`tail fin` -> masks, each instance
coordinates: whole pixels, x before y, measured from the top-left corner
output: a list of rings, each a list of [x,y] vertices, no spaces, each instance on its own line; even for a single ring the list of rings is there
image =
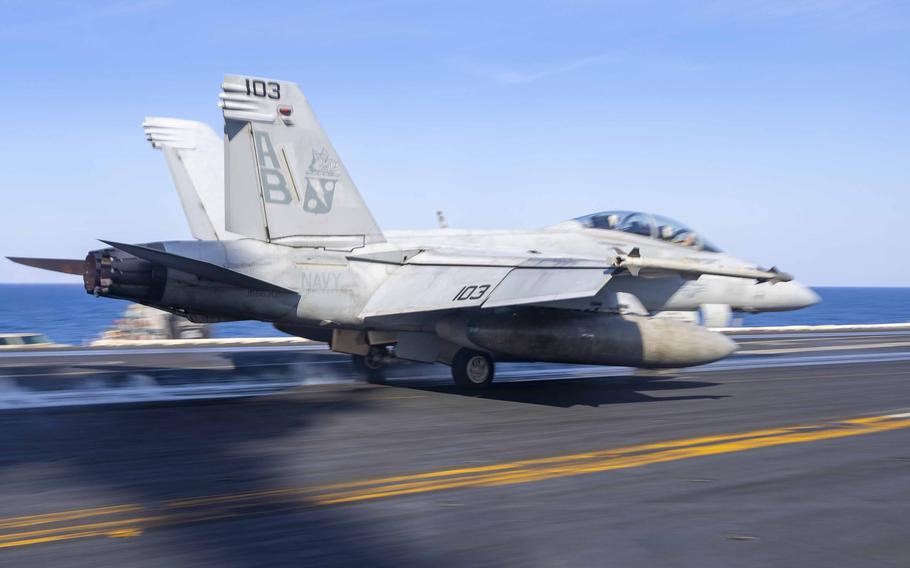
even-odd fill
[[[299,245],[348,249],[384,241],[384,237],[298,86],[290,82],[230,75],[225,77],[220,97],[225,121],[225,199],[226,225],[228,230],[261,240]]]
[[[226,240],[238,238],[225,230],[223,145],[219,137],[208,125],[198,122],[171,118],[147,117],[143,124],[146,137],[154,148],[162,150],[182,204],[189,226],[194,237],[201,240]]]

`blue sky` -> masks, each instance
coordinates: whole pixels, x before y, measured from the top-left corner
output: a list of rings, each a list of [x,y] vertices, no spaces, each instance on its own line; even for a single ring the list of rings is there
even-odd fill
[[[224,72],[292,79],[302,87],[383,229],[433,228],[435,210],[443,208],[453,228],[534,228],[602,209],[643,209],[679,218],[731,253],[785,269],[811,285],[910,285],[910,2],[844,0],[543,2],[286,2],[259,3],[138,1],[111,2],[0,2],[0,65],[5,85],[0,92],[0,166],[5,207],[0,208],[0,254],[80,258],[101,238],[138,242],[190,238],[162,157],[144,141],[140,123],[149,114],[204,120],[220,131],[222,118],[215,104]],[[72,281],[2,261],[0,282]]]

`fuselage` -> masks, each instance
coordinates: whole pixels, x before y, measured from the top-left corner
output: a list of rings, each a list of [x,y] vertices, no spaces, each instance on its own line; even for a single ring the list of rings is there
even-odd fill
[[[603,259],[638,247],[644,255],[656,258],[692,258],[707,263],[731,267],[757,268],[758,264],[721,252],[699,250],[622,231],[586,228],[573,220],[544,229],[523,231],[445,229],[422,231],[393,231],[385,233],[387,240],[404,248],[427,248],[444,247],[473,248],[479,251],[494,249],[526,254],[533,251],[544,256],[567,256]],[[799,282],[758,282],[754,280],[721,276],[703,275],[696,279],[686,280],[675,275],[664,278],[618,278],[608,283],[604,293],[626,292],[635,294],[650,312],[697,310],[704,305],[728,305],[734,311],[751,312],[796,310],[818,303],[819,297]]]
[[[169,308],[191,307],[197,314],[228,318],[258,319],[292,325],[357,328],[364,327],[361,312],[370,298],[397,266],[390,264],[356,261],[358,256],[400,252],[404,257],[420,250],[453,248],[555,258],[568,256],[602,261],[637,247],[643,256],[658,258],[695,258],[704,262],[727,266],[755,267],[754,263],[743,261],[725,253],[696,250],[638,235],[561,224],[542,230],[490,231],[441,230],[388,232],[386,243],[370,245],[351,251],[293,247],[247,239],[231,241],[173,241],[160,244],[169,252],[209,262],[235,270],[297,292],[299,297],[227,288],[215,290],[210,286],[200,286],[193,276],[173,270],[158,302]],[[561,301],[553,307],[591,311],[615,309],[616,302],[609,300],[618,293],[632,294],[651,313],[698,310],[704,306],[725,305],[736,311],[760,311],[796,309],[817,302],[815,294],[797,282],[759,282],[748,279],[709,275],[688,279],[672,274],[655,277],[639,277],[623,274],[611,278],[595,299]]]

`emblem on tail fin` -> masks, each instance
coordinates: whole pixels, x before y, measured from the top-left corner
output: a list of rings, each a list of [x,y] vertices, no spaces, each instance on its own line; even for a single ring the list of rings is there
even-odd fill
[[[305,211],[317,214],[328,213],[332,207],[334,195],[337,189],[340,176],[340,163],[324,148],[318,152],[313,148],[312,155],[312,160],[305,175],[307,183],[303,206]]]
[[[306,188],[302,205],[304,210],[310,213],[321,214],[331,212],[334,195],[339,185],[341,170],[339,161],[332,156],[326,148],[319,151],[313,149],[311,162],[305,174]],[[268,133],[261,131],[253,131],[254,136],[263,198],[266,202],[278,204],[290,204],[292,200],[291,192],[280,161]]]

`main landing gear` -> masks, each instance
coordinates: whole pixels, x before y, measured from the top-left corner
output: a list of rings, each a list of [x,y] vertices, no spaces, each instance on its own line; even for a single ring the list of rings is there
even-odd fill
[[[356,355],[352,355],[352,361],[356,369],[365,376],[368,382],[372,384],[385,384],[384,368],[387,362],[391,357],[387,346],[379,346],[375,345],[370,347],[366,356]]]
[[[492,358],[488,353],[465,348],[461,348],[455,355],[452,361],[452,376],[456,385],[462,388],[476,390],[487,388],[494,380],[495,366]],[[352,355],[352,361],[356,369],[372,384],[385,384],[385,366],[393,356],[387,346],[374,346],[370,347],[367,355]]]
[[[495,369],[493,359],[486,353],[464,348],[455,353],[452,363],[452,375],[456,384],[462,388],[475,389],[487,388],[493,381]]]

